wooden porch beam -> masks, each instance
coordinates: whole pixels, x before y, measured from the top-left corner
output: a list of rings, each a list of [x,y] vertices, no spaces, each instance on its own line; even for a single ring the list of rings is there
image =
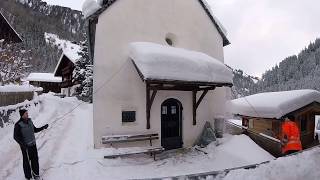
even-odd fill
[[[150,84],[146,83],[146,118],[147,122],[146,127],[148,129],[150,129],[151,125],[150,124],[150,114],[152,105],[155,97],[157,93],[157,90],[153,90],[151,97],[150,98],[151,91]]]
[[[208,90],[204,90],[202,94],[196,104],[196,109],[197,109],[205,96],[208,92]]]
[[[197,106],[197,102],[196,98],[197,92],[195,89],[193,92],[192,90],[192,94],[193,108],[193,125],[196,125],[196,116]]]
[[[168,87],[161,85],[150,85],[150,89],[155,90],[167,90],[172,91],[170,90],[175,91],[192,91],[196,90],[197,91],[214,90],[215,88],[215,86],[205,87],[201,87],[203,88],[196,86],[176,86]]]

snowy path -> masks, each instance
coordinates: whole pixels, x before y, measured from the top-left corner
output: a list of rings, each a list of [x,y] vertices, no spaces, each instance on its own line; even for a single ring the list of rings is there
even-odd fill
[[[36,135],[39,155],[40,173],[46,176],[50,169],[62,166],[64,164],[73,163],[83,158],[81,153],[88,148],[84,146],[91,143],[76,143],[79,141],[91,140],[92,135],[89,135],[87,130],[92,114],[88,114],[87,112],[92,112],[91,105],[83,104],[70,114],[66,114],[80,103],[74,98],[68,98],[62,99],[48,95],[44,99],[40,113],[36,116],[30,115],[34,122],[35,126],[39,127],[47,122],[50,125],[48,129],[37,134]],[[1,147],[6,147],[6,150],[2,149],[1,154],[7,155],[0,159],[0,179],[23,179],[22,160],[21,152],[19,147],[12,138],[13,127],[8,127],[12,131],[0,139]],[[81,122],[75,122],[80,118],[76,118],[76,116],[82,116],[81,119],[87,118],[87,121]],[[80,123],[88,123],[84,126]],[[86,112],[85,114],[81,114],[81,112]],[[81,129],[81,127],[85,127],[86,129]],[[76,131],[80,131],[82,133],[74,132]],[[65,117],[61,119],[66,113]]]
[[[44,179],[49,180],[64,179],[68,180],[73,179],[81,180],[94,179],[121,179],[144,178],[175,176],[186,174],[205,172],[257,163],[272,159],[274,158],[267,153],[250,140],[247,136],[227,136],[219,141],[222,143],[217,147],[212,145],[203,150],[208,152],[207,156],[201,152],[192,149],[174,152],[168,152],[159,156],[162,160],[155,161],[148,155],[137,155],[124,158],[110,159],[103,159],[103,155],[112,150],[103,149],[97,150],[93,150],[92,125],[92,105],[84,103],[78,107],[79,101],[74,98],[66,98],[62,99],[51,95],[45,95],[39,113],[29,113],[36,126],[40,126],[46,123],[50,124],[48,129],[36,135],[39,154],[40,172]],[[12,138],[13,127],[8,126],[5,130],[8,133],[0,139],[0,154],[4,156],[0,160],[0,179],[17,180],[24,179],[22,167],[22,156],[19,148]],[[77,108],[62,119],[60,117],[74,109],[76,106]]]

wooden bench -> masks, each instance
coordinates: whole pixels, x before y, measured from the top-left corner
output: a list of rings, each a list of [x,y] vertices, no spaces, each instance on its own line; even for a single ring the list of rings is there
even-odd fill
[[[102,139],[102,144],[108,144],[112,147],[114,143],[136,142],[139,141],[147,141],[147,139],[150,143],[150,146],[152,146],[152,140],[160,139],[158,134],[137,134],[135,135],[117,135],[103,136]],[[165,150],[164,149],[163,147],[138,147],[141,149],[137,149],[132,151],[126,151],[108,155],[104,156],[104,158],[114,158],[122,156],[138,154],[146,153],[150,153],[154,158],[155,161],[156,159],[156,153],[160,153]]]

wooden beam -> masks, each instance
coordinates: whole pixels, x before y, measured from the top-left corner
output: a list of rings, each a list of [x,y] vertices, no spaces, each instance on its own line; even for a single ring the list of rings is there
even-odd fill
[[[196,98],[197,92],[198,91],[194,90],[192,92],[193,108],[193,125],[196,125],[196,115],[197,107],[196,106],[197,102]]]
[[[157,93],[157,90],[153,90],[150,101],[150,105],[152,106],[154,99]]]
[[[146,115],[147,123],[146,128],[149,129],[150,129],[151,125],[150,124],[150,118],[151,108],[154,100],[157,93],[157,90],[153,90],[151,97],[150,98],[151,91],[150,84],[146,83]]]
[[[190,81],[172,80],[160,80],[148,79],[144,79],[150,84],[163,84],[176,85],[180,85],[197,86],[210,86],[221,87],[226,86],[231,87],[234,85],[231,83],[224,83],[206,82]]]
[[[151,109],[150,94],[150,90],[149,85],[150,84],[146,83],[146,118],[147,122],[146,127],[148,129],[150,129],[150,113]]]
[[[208,90],[204,90],[202,94],[196,104],[196,109],[197,109],[203,99],[208,92]]]

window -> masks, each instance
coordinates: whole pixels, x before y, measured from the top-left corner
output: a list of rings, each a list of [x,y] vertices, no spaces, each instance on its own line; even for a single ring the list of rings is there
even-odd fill
[[[173,42],[172,39],[168,38],[166,38],[166,41],[168,45],[173,46]]]
[[[135,122],[136,118],[136,111],[122,111],[122,122]]]
[[[167,114],[167,106],[162,106],[162,114],[165,115]]]
[[[176,114],[176,106],[171,106],[171,114]]]

